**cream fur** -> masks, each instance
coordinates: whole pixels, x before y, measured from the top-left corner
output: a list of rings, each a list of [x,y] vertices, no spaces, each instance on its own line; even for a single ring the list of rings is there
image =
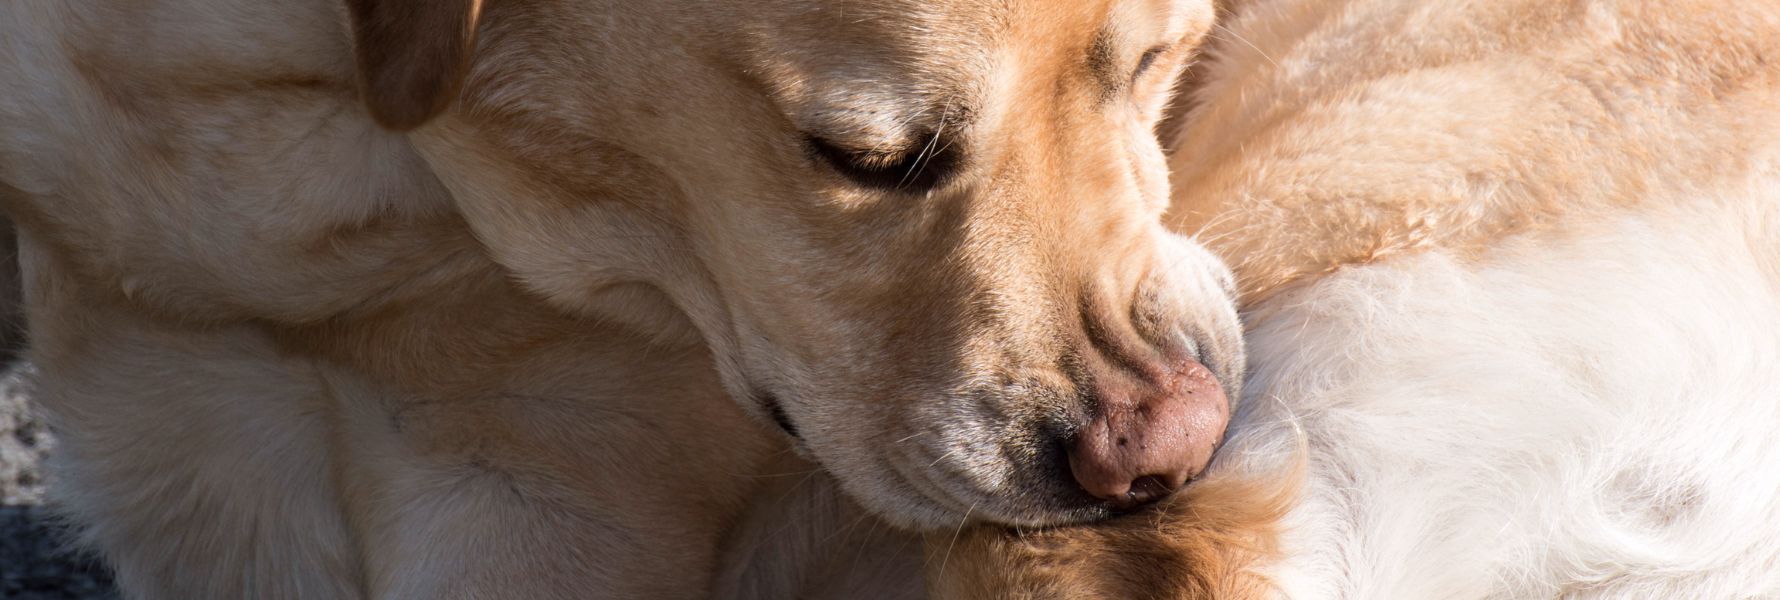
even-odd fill
[[[1232,261],[1243,292],[1252,377],[1209,482],[1256,481],[1248,505],[1268,505],[1284,490],[1298,494],[1286,511],[1232,520],[1232,501],[1180,502],[1131,522],[1002,538],[965,547],[950,559],[971,567],[935,576],[944,597],[1026,594],[1035,598],[1129,597],[1110,590],[1138,589],[1159,598],[1751,598],[1780,596],[1780,434],[1780,85],[1780,12],[1766,4],[1627,0],[1466,2],[1259,0],[1236,3],[1203,70],[1175,155],[1175,222]]]
[[[824,507],[832,525],[867,518],[929,530],[969,519],[1048,525],[1107,516],[1108,504],[1087,496],[1061,468],[1061,438],[1118,395],[1159,394],[1175,358],[1202,361],[1234,395],[1244,360],[1228,272],[1214,256],[1156,222],[1168,199],[1167,170],[1152,128],[1212,16],[1208,1],[722,0],[477,2],[468,0],[164,0],[83,2],[8,0],[0,11],[0,203],[19,227],[28,318],[42,402],[63,436],[55,500],[86,543],[112,561],[129,598],[692,598],[709,596],[919,594],[906,561],[855,571],[834,558],[911,544],[907,533],[774,539],[787,506]],[[1220,398],[1196,421],[1190,456],[1209,457],[1229,409]],[[782,500],[773,474],[788,460],[834,481]],[[913,165],[888,183],[857,174],[883,162]]]
[[[1249,427],[1226,448],[1232,467],[1281,451],[1297,426],[1310,441],[1310,475],[1302,505],[1287,518],[1282,562],[1270,570],[1286,596],[1297,598],[1738,598],[1780,595],[1773,525],[1780,516],[1780,482],[1768,466],[1780,459],[1777,365],[1780,348],[1780,279],[1762,263],[1776,252],[1775,190],[1770,186],[1751,195],[1705,200],[1686,209],[1631,215],[1555,235],[1511,240],[1478,262],[1435,252],[1345,271],[1279,297],[1252,313],[1257,393],[1244,420]]]
[[[1301,504],[1284,519],[1280,563],[1264,569],[1285,596],[1297,598],[1592,598],[1765,597],[1779,594],[1780,481],[1769,466],[1780,460],[1780,269],[1780,73],[1775,70],[1780,11],[1735,2],[1419,3],[1379,0],[1322,3],[1285,1],[1245,3],[1227,26],[1176,161],[1183,227],[1201,227],[1235,263],[1246,290],[1252,390],[1223,465],[1262,474],[1305,438],[1310,470]]]

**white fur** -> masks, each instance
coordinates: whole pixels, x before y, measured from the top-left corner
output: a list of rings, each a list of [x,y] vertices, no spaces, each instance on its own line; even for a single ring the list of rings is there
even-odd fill
[[[1780,230],[1780,189],[1770,179],[1739,196],[1516,239],[1477,260],[1435,252],[1347,269],[1251,309],[1252,391],[1224,460],[1261,469],[1295,446],[1296,426],[1309,441],[1310,477],[1306,498],[1287,521],[1286,559],[1272,575],[1291,598],[1751,598],[1780,594],[1780,412],[1780,274],[1771,269]]]

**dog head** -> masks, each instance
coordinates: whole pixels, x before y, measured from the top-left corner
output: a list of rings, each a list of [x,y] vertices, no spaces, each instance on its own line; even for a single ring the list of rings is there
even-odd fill
[[[972,519],[1041,526],[1100,518],[1167,494],[1200,470],[1221,438],[1244,361],[1227,271],[1211,254],[1157,224],[1169,198],[1166,167],[1154,131],[1174,78],[1212,22],[1206,0],[659,0],[653,1],[349,0],[362,95],[378,122],[411,135],[493,257],[531,290],[570,310],[708,344],[731,393],[749,410],[783,429],[863,503],[893,522],[916,527],[947,527]]]

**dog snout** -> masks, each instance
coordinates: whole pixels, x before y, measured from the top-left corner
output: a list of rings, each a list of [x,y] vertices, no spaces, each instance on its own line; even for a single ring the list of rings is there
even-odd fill
[[[1094,392],[1098,400],[1087,421],[1068,445],[1068,461],[1071,474],[1085,492],[1119,510],[1129,510],[1160,499],[1178,489],[1206,466],[1223,435],[1230,412],[1224,391],[1211,371],[1197,361],[1188,360],[1171,369],[1159,386],[1104,386]]]

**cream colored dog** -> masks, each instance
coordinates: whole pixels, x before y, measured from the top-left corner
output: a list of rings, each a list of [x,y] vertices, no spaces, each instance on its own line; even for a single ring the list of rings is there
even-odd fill
[[[112,1],[10,0],[0,10],[0,195],[21,230],[26,298],[44,402],[63,433],[59,502],[137,598],[697,597],[707,591],[720,540],[783,442],[741,420],[742,412],[776,424],[872,514],[910,528],[950,527],[967,520],[1044,526],[1099,518],[1164,496],[1202,468],[1220,439],[1243,360],[1226,270],[1205,251],[1156,222],[1169,197],[1164,158],[1152,133],[1177,72],[1211,22],[1210,5],[1190,0],[810,0],[514,1],[500,0]]]
[[[1249,394],[1209,475],[1160,512],[1101,526],[1015,536],[986,532],[934,536],[932,566],[943,598],[1254,598],[1375,599],[1594,598],[1773,598],[1780,592],[1780,326],[1780,5],[1742,2],[1586,1],[1255,0],[1237,5],[1204,72],[1174,161],[1176,222],[1185,231],[1203,231],[1239,275],[1251,351]]]

